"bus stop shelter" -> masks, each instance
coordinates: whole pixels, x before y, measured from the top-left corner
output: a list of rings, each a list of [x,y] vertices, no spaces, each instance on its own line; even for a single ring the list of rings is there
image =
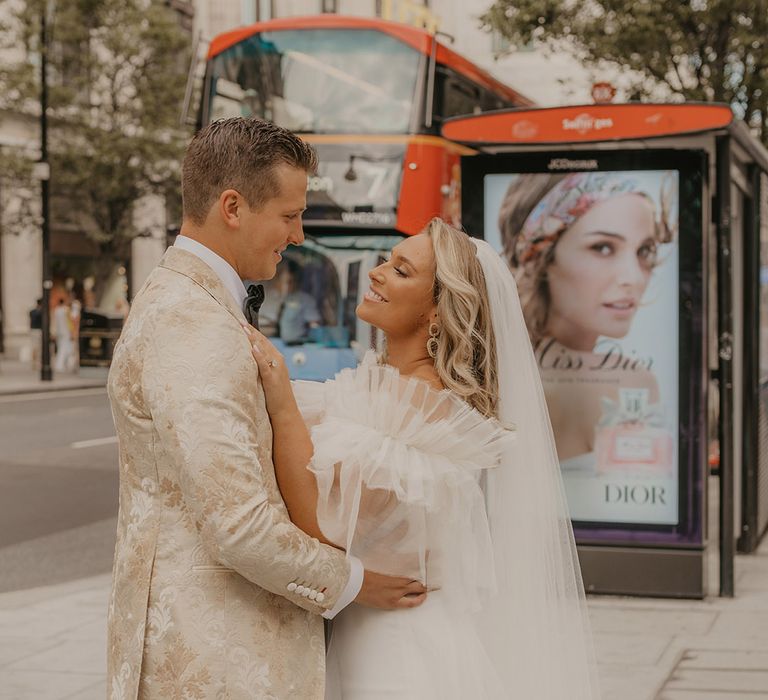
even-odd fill
[[[713,589],[706,580],[708,555],[719,549],[719,591],[722,596],[734,595],[733,562],[735,551],[753,552],[768,525],[768,152],[726,105],[637,103],[508,110],[450,119],[441,128],[444,137],[471,147],[477,154],[462,157],[462,222],[467,231],[492,242],[514,270],[544,383],[587,591],[677,597],[702,597]],[[707,505],[717,498],[717,539]]]

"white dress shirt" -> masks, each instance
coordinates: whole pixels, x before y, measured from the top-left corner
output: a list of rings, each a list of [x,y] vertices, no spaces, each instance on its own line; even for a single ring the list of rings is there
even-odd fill
[[[188,237],[180,235],[176,239],[174,246],[193,254],[210,267],[218,276],[226,289],[230,292],[238,307],[242,309],[247,293],[244,283],[234,269],[228,262],[201,243]],[[348,555],[351,566],[349,579],[336,604],[331,610],[324,612],[322,616],[327,619],[331,619],[356,598],[362,586],[364,571],[362,563],[358,558]]]

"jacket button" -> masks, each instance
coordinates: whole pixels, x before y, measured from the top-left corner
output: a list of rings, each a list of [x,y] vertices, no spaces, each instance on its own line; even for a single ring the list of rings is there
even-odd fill
[[[316,601],[317,603],[321,603],[323,602],[325,598],[324,593],[320,592],[319,591],[316,597]]]
[[[290,592],[292,592],[296,590],[297,586],[298,585],[294,582],[292,582],[287,585],[287,590]]]

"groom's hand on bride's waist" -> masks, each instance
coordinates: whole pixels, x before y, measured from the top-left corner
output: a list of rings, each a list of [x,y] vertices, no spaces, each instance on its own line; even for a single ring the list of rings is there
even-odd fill
[[[420,582],[410,578],[389,576],[366,570],[364,573],[363,584],[354,602],[369,607],[391,610],[405,608],[413,608],[420,605],[426,600],[427,588]]]

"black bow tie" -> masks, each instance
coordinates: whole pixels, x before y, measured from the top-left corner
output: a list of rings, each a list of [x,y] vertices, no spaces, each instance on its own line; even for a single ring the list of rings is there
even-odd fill
[[[265,297],[263,285],[250,284],[248,288],[248,294],[243,304],[243,311],[247,321],[255,328],[259,329],[258,318],[259,311]]]

